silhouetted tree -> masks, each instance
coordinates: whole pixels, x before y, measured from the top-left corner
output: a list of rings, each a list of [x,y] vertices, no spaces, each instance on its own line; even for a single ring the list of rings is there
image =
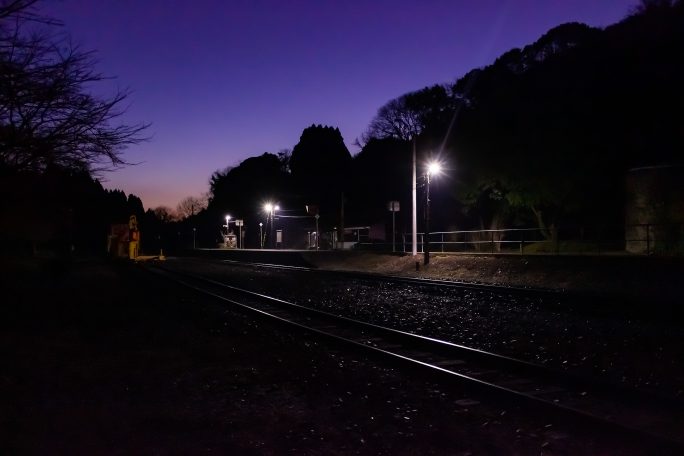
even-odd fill
[[[403,140],[392,138],[377,139],[372,138],[353,159],[352,174],[353,184],[349,190],[350,201],[349,216],[360,223],[367,223],[381,220],[387,211],[387,202],[396,200],[400,201],[404,213],[410,209],[411,183],[411,143]]]
[[[261,211],[264,202],[268,200],[282,201],[289,197],[288,182],[290,177],[282,168],[282,162],[275,154],[265,153],[257,157],[251,157],[243,161],[236,167],[214,172],[210,180],[210,194],[209,209],[224,212],[229,211],[234,216],[245,216],[256,211]]]
[[[122,149],[143,140],[142,134],[147,124],[128,125],[119,122],[129,95],[128,91],[119,91],[109,98],[97,97],[88,92],[94,85],[108,79],[94,70],[96,63],[93,52],[85,52],[72,45],[67,37],[54,31],[57,22],[42,18],[32,9],[36,1],[6,0],[0,3],[0,131],[0,166],[15,171],[41,171],[54,166],[72,169],[82,169],[94,172],[127,164],[121,156]]]
[[[449,94],[446,88],[441,85],[436,85],[417,91],[408,93],[390,101],[380,108],[362,138],[364,144],[374,138],[379,139],[390,138],[408,140],[423,133],[426,129],[435,130],[448,123],[455,107],[456,101]]]
[[[293,149],[290,161],[291,176],[303,200],[303,204],[318,205],[323,225],[340,225],[339,218],[343,195],[350,177],[351,156],[345,144],[339,129],[327,126],[313,125],[303,131],[299,141]]]
[[[141,220],[144,213],[144,207],[141,199],[137,196],[133,194],[129,194],[127,200],[126,207],[129,213],[129,217],[134,214],[138,220]]]
[[[351,156],[345,144],[339,129],[327,126],[313,125],[303,131],[299,141],[293,149],[290,159],[290,168],[292,176],[299,188],[310,197],[323,194],[330,191],[337,192],[342,188],[342,184],[346,178],[351,160]]]
[[[507,52],[493,64],[477,71],[477,78],[470,91],[465,109],[449,141],[460,163],[460,196],[473,212],[482,207],[499,208],[510,215],[517,210],[521,215],[525,212],[543,229],[565,222],[584,223],[621,223],[623,176],[630,167],[681,161],[682,134],[675,120],[684,103],[681,81],[684,69],[675,56],[684,50],[682,9],[673,3],[665,14],[659,9],[629,18],[602,31],[579,24],[565,24],[549,31],[536,42],[522,49]],[[452,90],[458,94],[466,83],[462,78]]]
[[[282,169],[284,172],[289,173],[290,171],[290,161],[292,153],[293,152],[289,149],[281,149],[277,154],[279,161],[280,159]]]
[[[176,212],[177,216],[181,219],[185,219],[193,216],[197,214],[201,211],[207,208],[208,201],[206,195],[199,196],[201,197],[190,196],[185,198],[179,202],[176,208]]]
[[[680,2],[676,0],[640,0],[638,4],[633,8],[633,14],[639,15],[642,14],[651,13],[657,10],[666,10],[675,6]]]

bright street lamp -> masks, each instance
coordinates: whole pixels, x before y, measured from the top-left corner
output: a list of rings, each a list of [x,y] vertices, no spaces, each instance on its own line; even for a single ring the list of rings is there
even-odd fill
[[[271,226],[270,231],[270,240],[271,248],[276,248],[276,245],[274,237],[274,213],[280,209],[279,205],[268,202],[264,206],[264,210],[267,215],[267,229],[268,227],[268,221],[270,217]]]
[[[427,171],[428,175],[437,175],[441,173],[441,164],[437,162],[432,162],[428,164],[428,166]]]
[[[425,228],[424,251],[424,265],[428,266],[430,259],[430,243],[429,239],[430,233],[430,177],[437,175],[441,172],[441,165],[437,162],[432,161],[428,165],[426,171],[426,195],[425,218]]]
[[[240,219],[230,220],[233,218],[229,215],[225,216],[226,223],[225,227],[227,228],[226,232],[226,236],[228,236],[230,232],[230,228],[229,226],[231,222],[235,224],[237,230],[239,230],[236,240],[238,241],[237,246],[238,250],[244,248],[243,241],[242,237],[243,233],[244,220]]]
[[[226,214],[225,218],[226,224],[223,226],[226,227],[226,233],[224,237],[224,242],[227,248],[228,246],[229,248],[229,242],[230,226],[231,216]]]

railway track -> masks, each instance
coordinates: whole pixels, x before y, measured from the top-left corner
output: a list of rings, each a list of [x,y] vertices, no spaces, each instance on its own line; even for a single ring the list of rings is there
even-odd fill
[[[482,290],[515,294],[540,295],[558,297],[564,296],[566,293],[558,290],[525,288],[519,287],[475,283],[458,281],[408,277],[351,271],[341,270],[332,270],[311,268],[302,266],[292,266],[268,263],[252,262],[244,262],[238,261],[221,259],[223,260],[213,260],[222,263],[241,266],[288,271],[292,271],[313,272],[321,274],[326,274],[358,279],[382,280],[388,282],[409,284],[412,285],[431,285],[454,288],[465,289]]]
[[[684,408],[679,400],[667,400],[641,392],[613,386],[553,370],[531,363],[469,347],[376,325],[332,314],[190,273],[174,271],[157,265],[147,267],[153,271],[205,295],[254,314],[334,341],[402,364],[448,381],[455,381],[464,386],[500,400],[517,402],[543,413],[561,416],[567,420],[603,429],[620,437],[652,439],[654,445],[669,448],[684,449]]]

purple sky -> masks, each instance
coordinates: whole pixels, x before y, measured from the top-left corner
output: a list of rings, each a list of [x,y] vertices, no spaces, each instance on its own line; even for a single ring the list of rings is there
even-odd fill
[[[380,106],[392,98],[436,83],[451,82],[473,68],[489,64],[504,51],[531,43],[550,28],[565,22],[576,21],[603,27],[622,19],[638,0],[380,0],[241,0],[63,0],[47,3],[44,11],[63,21],[74,42],[98,51],[100,72],[118,77],[114,83],[134,90],[125,120],[129,122],[152,122],[150,142],[127,149],[125,159],[142,164],[105,175],[105,186],[140,195],[146,208],[162,205],[173,207],[184,197],[206,193],[211,172],[237,164],[246,158],[295,146],[303,129],[315,122],[339,127],[352,154],[359,152],[351,143],[362,133]]]

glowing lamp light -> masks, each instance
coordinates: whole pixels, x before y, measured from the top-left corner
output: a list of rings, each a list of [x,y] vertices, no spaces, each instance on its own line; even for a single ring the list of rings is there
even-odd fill
[[[270,214],[274,212],[280,210],[280,209],[279,205],[275,204],[269,202],[269,203],[264,204],[264,211]]]
[[[436,175],[440,173],[441,171],[441,165],[437,162],[432,162],[428,164],[428,166],[427,171],[429,175]]]
[[[266,227],[268,232],[268,225],[270,221],[270,227],[269,244],[271,244],[271,248],[277,248],[273,235],[274,229],[274,221],[275,211],[278,211],[280,209],[278,205],[270,202],[264,203],[264,210],[266,213]],[[263,248],[264,241],[262,237],[261,248]],[[262,225],[260,222],[260,234]]]

